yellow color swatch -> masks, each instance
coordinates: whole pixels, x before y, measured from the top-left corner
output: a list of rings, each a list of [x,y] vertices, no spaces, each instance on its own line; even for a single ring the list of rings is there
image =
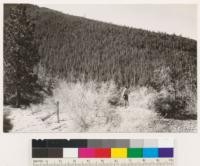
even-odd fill
[[[127,158],[127,148],[111,148],[111,158]]]

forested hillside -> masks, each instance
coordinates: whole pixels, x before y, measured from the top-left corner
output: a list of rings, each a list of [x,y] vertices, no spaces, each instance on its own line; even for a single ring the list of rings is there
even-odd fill
[[[35,32],[36,38],[39,42],[39,53],[41,57],[41,62],[46,71],[54,76],[71,79],[83,78],[87,80],[107,81],[113,79],[119,85],[131,84],[132,85],[145,85],[151,82],[155,69],[162,67],[168,67],[179,74],[180,78],[175,78],[191,84],[196,84],[196,70],[197,52],[196,46],[197,44],[195,40],[189,39],[174,35],[170,35],[163,33],[157,33],[144,30],[110,24],[64,14],[44,8],[29,5],[27,12],[34,20],[36,24]],[[7,18],[7,12],[5,14],[5,21]],[[10,6],[5,6],[5,12],[8,7]]]
[[[122,132],[196,132],[197,106],[197,41],[179,36],[122,26],[112,24],[66,14],[45,8],[41,8],[37,6],[24,4],[18,5],[12,4],[4,6],[4,103],[5,109],[8,113],[4,116],[5,130],[22,131],[49,131],[86,132],[84,131]],[[125,85],[128,89],[129,93],[127,106],[123,93]],[[20,119],[30,119],[25,123],[19,123]],[[30,125],[30,129],[26,127]]]

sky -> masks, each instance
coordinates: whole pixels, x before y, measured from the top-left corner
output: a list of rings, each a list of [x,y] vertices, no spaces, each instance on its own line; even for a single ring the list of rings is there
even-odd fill
[[[48,8],[63,12],[64,13],[73,15],[80,16],[92,19],[111,23],[119,25],[123,25],[131,27],[154,31],[157,32],[162,32],[179,35],[193,39],[197,39],[197,5],[190,5],[186,4],[181,5],[171,4],[172,5],[166,4],[159,4],[155,5],[151,4],[118,4],[75,4],[40,4],[39,6]]]

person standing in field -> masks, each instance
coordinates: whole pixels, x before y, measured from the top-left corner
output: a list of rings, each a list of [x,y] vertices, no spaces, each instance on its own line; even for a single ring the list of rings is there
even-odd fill
[[[128,86],[126,86],[123,92],[123,96],[125,104],[125,107],[129,106],[129,97],[130,91]]]

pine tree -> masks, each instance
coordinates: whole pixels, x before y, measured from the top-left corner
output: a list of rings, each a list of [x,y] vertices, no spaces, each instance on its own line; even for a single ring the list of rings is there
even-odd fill
[[[28,16],[26,11],[28,6],[24,4],[20,4],[15,7],[11,8],[9,19],[5,22],[4,27],[4,100],[11,100],[15,103],[11,103],[18,107],[19,107],[23,104],[28,104],[33,101],[34,96],[38,96],[37,92],[40,88],[39,84],[37,83],[38,79],[36,74],[34,72],[34,68],[38,63],[40,58],[38,52],[37,43],[34,37],[34,30],[35,26],[32,20]]]

